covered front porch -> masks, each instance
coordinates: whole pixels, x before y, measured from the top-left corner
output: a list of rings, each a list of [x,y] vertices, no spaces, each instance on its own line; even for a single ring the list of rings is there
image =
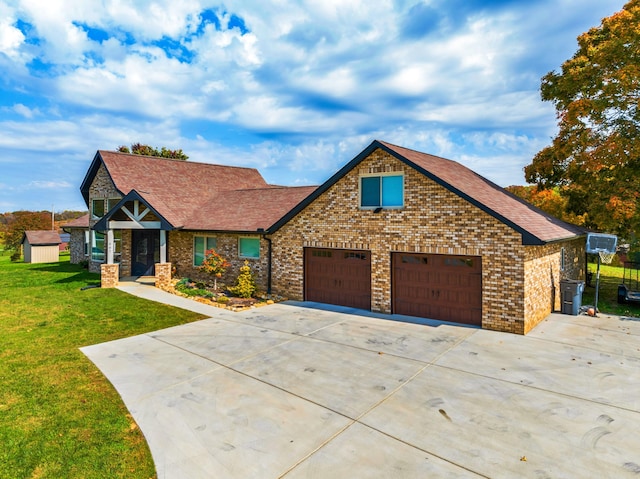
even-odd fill
[[[109,212],[96,223],[92,229],[103,232],[105,253],[104,262],[100,267],[102,287],[116,287],[121,277],[154,277],[156,286],[161,287],[168,285],[171,278],[171,265],[168,260],[168,233],[173,227],[156,212],[133,190],[115,205]]]

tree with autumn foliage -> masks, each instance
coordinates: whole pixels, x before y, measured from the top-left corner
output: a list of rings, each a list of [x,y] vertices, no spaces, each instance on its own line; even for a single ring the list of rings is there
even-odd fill
[[[526,182],[537,184],[540,191],[557,187],[566,201],[567,213],[581,216],[588,227],[617,234],[632,240],[640,225],[639,197],[640,193],[640,0],[631,0],[619,12],[602,20],[601,24],[578,37],[579,48],[572,58],[564,62],[560,72],[553,71],[542,77],[541,92],[542,100],[553,102],[557,113],[559,132],[550,145],[539,152],[525,169]]]
[[[212,276],[214,280],[214,291],[217,291],[217,279],[222,277],[222,276],[230,265],[228,261],[213,249],[205,251],[205,256],[202,263],[197,269]]]
[[[527,186],[508,186],[505,189],[538,208],[564,221],[578,225],[584,225],[586,221],[586,214],[576,214],[569,211],[567,207],[568,198],[562,194],[563,188],[558,187],[548,188],[540,188],[535,185],[529,185]]]
[[[118,147],[117,151],[124,153],[158,157],[182,160],[187,160],[189,157],[181,150],[183,149],[172,150],[162,146],[160,149],[139,143],[134,143],[130,147],[123,145]]]
[[[7,220],[4,238],[4,245],[6,249],[13,250],[17,250],[20,248],[22,239],[25,231],[38,230],[50,230],[52,226],[51,219],[51,213],[44,211],[39,212],[21,211],[12,212]]]

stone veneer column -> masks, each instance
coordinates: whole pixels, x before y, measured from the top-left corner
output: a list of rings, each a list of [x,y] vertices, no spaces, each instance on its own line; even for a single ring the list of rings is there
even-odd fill
[[[169,289],[171,282],[171,263],[155,263],[155,286],[160,289]]]
[[[113,288],[118,286],[119,278],[119,264],[101,264],[101,288]]]

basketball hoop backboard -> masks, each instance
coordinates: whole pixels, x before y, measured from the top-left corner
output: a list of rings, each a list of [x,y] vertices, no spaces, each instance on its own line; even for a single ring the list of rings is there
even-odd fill
[[[586,252],[592,254],[597,254],[601,252],[612,253],[616,253],[617,240],[617,236],[615,235],[596,233],[588,233],[586,243]]]

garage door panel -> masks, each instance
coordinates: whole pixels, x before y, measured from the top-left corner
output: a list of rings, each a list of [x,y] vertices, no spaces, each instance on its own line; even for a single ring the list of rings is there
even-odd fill
[[[393,253],[392,258],[392,291],[393,313],[403,314],[456,322],[481,325],[482,307],[481,258],[449,255],[430,255],[407,253]]]
[[[305,252],[305,300],[347,306],[370,310],[371,306],[371,259],[370,252],[365,251],[307,248]]]

